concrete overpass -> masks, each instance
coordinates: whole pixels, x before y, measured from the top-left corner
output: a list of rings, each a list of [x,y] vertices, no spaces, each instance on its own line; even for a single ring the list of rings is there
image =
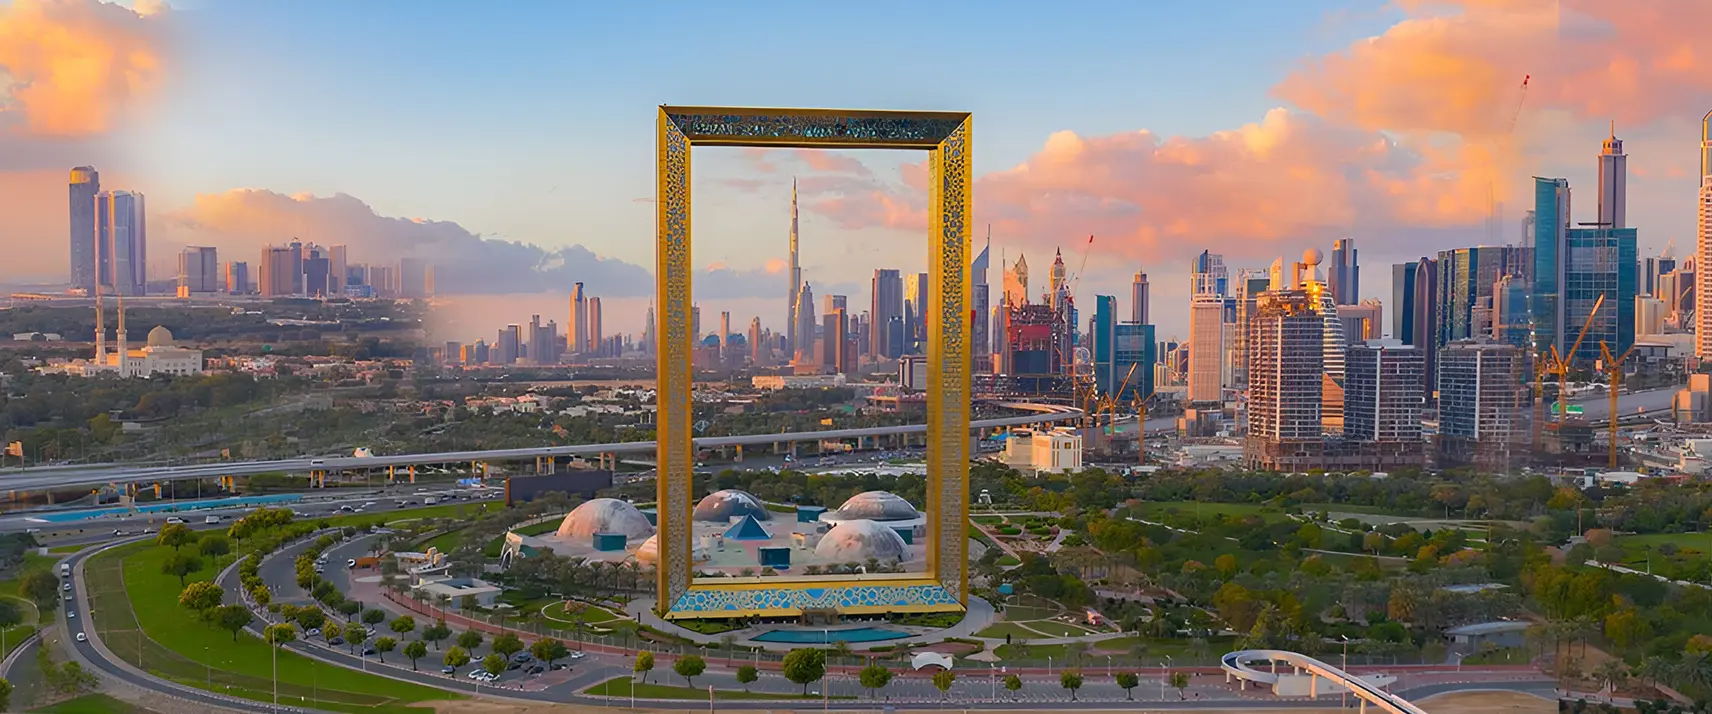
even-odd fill
[[[444,464],[477,464],[525,461],[588,455],[602,456],[656,451],[655,440],[613,443],[545,446],[509,449],[473,450],[357,457],[306,457],[274,460],[230,461],[168,465],[115,464],[109,465],[70,465],[0,470],[0,490],[37,491],[57,488],[88,487],[114,483],[153,482],[247,476],[274,473],[299,473],[361,471]],[[693,440],[697,450],[927,433],[926,424],[698,438]],[[1026,415],[971,421],[971,430],[996,429],[1073,420],[1082,417],[1081,409],[1061,405],[1009,402],[1000,406],[1031,412]]]
[[[1242,681],[1277,686],[1281,676],[1273,672],[1260,671],[1249,666],[1251,662],[1283,663],[1298,671],[1304,671],[1311,677],[1309,697],[1318,697],[1318,680],[1325,679],[1348,690],[1361,701],[1361,713],[1365,714],[1367,704],[1372,703],[1389,714],[1428,714],[1425,710],[1360,678],[1311,657],[1296,652],[1277,650],[1243,650],[1225,654],[1221,660],[1221,666],[1227,674],[1227,680],[1234,678]]]

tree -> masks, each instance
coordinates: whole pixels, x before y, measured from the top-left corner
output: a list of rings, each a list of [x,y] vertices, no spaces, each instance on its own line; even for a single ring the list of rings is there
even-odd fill
[[[736,678],[739,683],[744,685],[746,693],[749,689],[749,685],[758,680],[758,672],[757,668],[751,665],[741,665],[736,672]]]
[[[942,700],[948,697],[948,691],[954,683],[956,679],[955,673],[949,670],[940,670],[932,675],[932,684],[942,693]]]
[[[369,629],[363,625],[358,623],[351,623],[345,626],[345,635],[347,642],[351,648],[351,652],[355,655],[357,647],[367,640],[371,633]]]
[[[25,574],[20,582],[20,591],[41,609],[52,609],[59,600],[59,594],[61,586],[59,579],[48,570],[34,570]]]
[[[782,663],[783,673],[789,681],[803,685],[803,695],[807,695],[808,684],[819,680],[825,675],[825,651],[817,649],[794,649],[787,654]]]
[[[1069,691],[1071,695],[1071,701],[1077,701],[1077,691],[1083,684],[1083,678],[1079,671],[1074,669],[1069,669],[1062,672],[1060,676],[1061,687]]]
[[[1019,675],[1011,674],[1004,679],[1004,685],[1007,690],[1012,693],[1014,701],[1016,698],[1016,693],[1022,689],[1023,683]]]
[[[392,632],[400,634],[407,634],[413,632],[416,628],[416,623],[414,617],[407,615],[403,615],[391,621],[389,628]]]
[[[1601,663],[1594,671],[1595,678],[1614,693],[1616,689],[1622,686],[1629,679],[1629,669],[1622,660],[1613,658]]]
[[[466,650],[461,647],[455,645],[448,648],[445,652],[443,658],[443,663],[447,666],[455,668],[461,667],[469,663],[470,659],[469,655]]]
[[[326,615],[317,607],[311,606],[299,609],[293,618],[304,631],[320,629],[327,621]]]
[[[1120,672],[1115,675],[1116,684],[1126,692],[1126,700],[1133,700],[1132,690],[1139,685],[1139,678],[1137,674],[1130,672]]]
[[[10,709],[10,698],[13,691],[13,685],[7,680],[0,678],[0,711],[5,711]]]
[[[249,590],[251,599],[260,607],[267,607],[271,602],[271,592],[265,584],[258,584]]]
[[[277,646],[287,644],[296,640],[296,629],[291,623],[282,623],[268,626],[264,629],[264,640],[268,643]]]
[[[727,665],[730,666],[737,639],[735,635],[728,633],[722,635],[719,639],[720,647],[727,653]]]
[[[646,683],[648,674],[654,667],[655,663],[654,657],[652,653],[644,651],[638,653],[633,665],[633,672],[641,675],[642,679],[642,683]]]
[[[345,633],[345,629],[341,624],[334,622],[328,622],[323,625],[321,632],[324,641],[331,644],[333,640],[341,638]]]
[[[427,647],[425,643],[419,640],[415,640],[407,643],[403,649],[403,653],[411,662],[413,671],[417,671],[417,660],[427,655]]]
[[[530,652],[536,659],[544,661],[550,667],[554,661],[569,655],[569,649],[560,641],[553,638],[543,638],[535,642],[530,648]]]
[[[219,606],[224,596],[224,589],[212,582],[200,581],[188,585],[184,587],[179,598],[179,604],[183,607],[203,615],[214,608]]]
[[[507,666],[507,662],[505,657],[496,652],[488,655],[482,660],[481,667],[490,674],[496,676],[505,671]]]
[[[198,571],[202,568],[202,562],[198,556],[174,553],[164,560],[161,567],[162,574],[178,577],[182,588],[185,584],[185,579],[188,574]]]
[[[1169,680],[1170,685],[1179,691],[1179,696],[1182,700],[1184,691],[1189,685],[1190,681],[1190,677],[1188,673],[1179,671],[1171,673]]]
[[[687,686],[693,687],[693,678],[703,673],[706,667],[706,662],[698,655],[685,655],[678,658],[673,664],[673,670],[685,679]]]
[[[363,612],[361,618],[363,623],[370,626],[376,626],[386,620],[386,613],[378,609],[373,609]]]
[[[886,687],[893,677],[893,673],[887,668],[878,664],[870,664],[862,669],[859,674],[859,682],[861,686],[869,690],[871,699],[877,697],[877,691]]]
[[[213,620],[223,629],[231,631],[233,638],[236,643],[238,635],[242,630],[253,622],[254,616],[250,609],[242,605],[222,605],[214,609]]]
[[[211,534],[199,538],[198,549],[199,553],[206,557],[217,559],[231,552],[230,540],[225,536],[217,534]]]
[[[195,541],[197,537],[196,533],[183,524],[167,524],[161,528],[157,536],[157,544],[174,548],[175,552],[181,547]]]
[[[390,636],[384,636],[377,639],[373,644],[378,656],[380,662],[384,664],[384,655],[388,652],[393,651],[398,646],[398,640]]]
[[[434,644],[436,650],[440,649],[439,643],[451,637],[451,630],[442,620],[434,625],[424,629],[421,636],[424,641]]]
[[[495,652],[499,653],[508,658],[516,653],[524,650],[525,646],[517,634],[510,632],[505,632],[494,639],[492,648]]]
[[[458,645],[469,651],[473,651],[481,646],[485,640],[483,634],[479,631],[472,628],[460,633],[456,641]]]

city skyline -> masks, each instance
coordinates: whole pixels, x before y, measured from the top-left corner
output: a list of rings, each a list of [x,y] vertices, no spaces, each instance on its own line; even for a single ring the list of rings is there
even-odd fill
[[[38,0],[23,0],[0,12],[8,27],[75,27],[90,42],[123,49],[100,67],[114,86],[77,85],[40,64],[12,61],[11,72],[34,86],[0,140],[31,149],[0,165],[1,240],[11,246],[66,233],[66,215],[42,208],[72,165],[102,166],[108,182],[150,195],[151,274],[170,276],[179,247],[195,245],[245,255],[290,238],[389,254],[410,246],[439,252],[422,259],[467,270],[440,282],[476,284],[471,292],[564,290],[575,279],[599,288],[622,323],[640,321],[651,268],[648,108],[667,99],[806,106],[957,106],[981,115],[976,223],[990,223],[1001,254],[1041,253],[1093,232],[1102,251],[1078,292],[1118,295],[1138,268],[1150,272],[1155,305],[1183,303],[1184,262],[1197,250],[1217,244],[1234,267],[1353,237],[1369,264],[1391,264],[1491,240],[1485,226],[1499,199],[1498,242],[1516,242],[1532,175],[1563,176],[1581,187],[1598,185],[1586,146],[1615,120],[1628,158],[1628,224],[1641,229],[1640,254],[1652,255],[1673,236],[1686,243],[1695,228],[1692,142],[1712,86],[1692,64],[1692,20],[1712,11],[1686,0],[1624,14],[1618,2],[1577,2],[1575,19],[1605,32],[1563,33],[1555,2],[1516,2],[1503,12],[1472,3],[1317,2],[1284,8],[1249,2],[1234,24],[1182,7],[1147,14],[1185,30],[1144,49],[1124,42],[1041,40],[1031,34],[1067,20],[1031,18],[1022,5],[996,4],[969,18],[998,40],[1027,48],[1020,58],[984,48],[933,57],[978,68],[958,87],[918,78],[882,50],[905,39],[861,20],[833,34],[834,45],[867,42],[878,64],[832,90],[802,79],[807,68],[775,68],[751,81],[700,81],[702,70],[656,57],[606,76],[588,73],[571,126],[548,130],[528,113],[508,112],[505,131],[456,102],[440,117],[397,114],[389,92],[429,90],[448,76],[491,76],[493,65],[555,67],[588,53],[624,53],[607,30],[567,53],[527,42],[500,42],[497,17],[413,17],[429,35],[465,32],[441,72],[352,57],[337,39],[377,11],[311,1],[295,14],[190,0],[140,5],[148,14],[83,0],[47,12]],[[919,214],[918,165],[893,152],[698,151],[698,263],[711,300],[762,298],[762,285],[788,283],[786,245],[772,238],[786,218],[786,177],[803,184],[801,269],[822,287],[854,295],[879,255],[910,251]],[[688,51],[724,30],[736,43],[789,25],[706,19],[658,28]],[[1149,101],[1106,90],[1129,70],[1066,77],[1056,67],[1140,67],[1167,62],[1197,66],[1196,72],[1151,76]],[[527,9],[568,21],[526,26],[638,28],[642,19],[627,9],[587,10],[535,5]],[[64,252],[14,260],[0,280],[57,279],[66,272]],[[1480,43],[1444,44],[1447,32],[1483,37],[1527,18],[1505,43],[1526,51],[1498,53]],[[447,122],[469,129],[431,151],[404,151],[405,143]],[[285,77],[276,64],[286,46],[327,48]],[[1464,60],[1480,71],[1387,75],[1438,60]],[[486,104],[516,101],[516,80],[471,90]],[[1242,181],[1212,183],[1184,173],[1190,156]],[[1154,311],[1164,334],[1186,334],[1187,316]],[[1642,58],[1633,77],[1602,74],[1612,59]],[[1383,271],[1362,282],[1361,299],[1390,294]],[[351,112],[352,122],[320,122],[335,95]],[[359,92],[378,71],[399,79],[371,97]],[[1240,220],[1247,199],[1268,205],[1265,221]],[[1091,2],[1086,8],[1120,18],[1140,10]],[[1021,102],[1031,91],[1048,91],[1065,102]],[[1197,32],[1220,32],[1218,47],[1187,40]],[[1382,162],[1352,149],[1379,143]],[[286,141],[259,139],[285,122]],[[539,150],[547,135],[570,153]],[[827,43],[796,38],[811,55]],[[1080,182],[1081,174],[1114,176],[1112,181]],[[334,12],[349,22],[307,22]],[[216,146],[236,153],[207,161]]]

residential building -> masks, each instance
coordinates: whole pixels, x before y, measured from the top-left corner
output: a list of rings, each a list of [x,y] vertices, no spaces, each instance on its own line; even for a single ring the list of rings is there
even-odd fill
[[[1437,258],[1438,298],[1436,333],[1436,345],[1440,346],[1454,341],[1492,334],[1492,312],[1493,291],[1499,277],[1504,276],[1509,256],[1504,247],[1476,247],[1440,251]]]
[[[1491,336],[1494,340],[1511,344],[1523,349],[1527,349],[1530,326],[1526,280],[1521,275],[1513,274],[1500,277],[1493,290],[1493,315]]]
[[[1694,262],[1700,266],[1712,266],[1712,113],[1703,117],[1699,167],[1700,185],[1697,200],[1698,225]],[[1702,362],[1712,359],[1712,267],[1701,271],[1688,283],[1693,288],[1678,286],[1684,291],[1692,289],[1694,296],[1694,332],[1696,336],[1695,356]],[[1674,305],[1678,300],[1666,300]]]
[[[1451,343],[1439,351],[1437,388],[1439,409],[1438,464],[1445,467],[1470,463],[1486,468],[1507,469],[1516,457],[1524,456],[1527,449],[1527,424],[1523,416],[1525,360],[1522,350],[1513,345],[1482,338]]]
[[[1318,308],[1319,297],[1301,289],[1267,291],[1256,296],[1256,313],[1251,323],[1249,351],[1248,428],[1244,446],[1245,462],[1262,469],[1282,456],[1301,453],[1324,440],[1322,423],[1324,319]]]
[[[1357,345],[1382,338],[1382,326],[1383,306],[1379,300],[1370,299],[1357,304],[1341,304],[1336,307],[1337,315],[1341,325],[1345,345]]]
[[[869,349],[870,354],[877,359],[894,359],[903,354],[903,344],[894,342],[890,324],[895,320],[901,324],[904,316],[904,296],[903,281],[899,271],[894,269],[877,269],[871,282],[871,307],[870,314],[872,322]]]
[[[971,343],[969,347],[972,365],[972,375],[990,372],[992,347],[991,322],[988,317],[991,310],[990,289],[988,282],[990,239],[990,231],[986,244],[972,262],[971,271]]]
[[[1435,259],[1422,257],[1415,265],[1413,309],[1411,313],[1412,339],[1405,341],[1423,350],[1425,359],[1424,372],[1424,389],[1429,402],[1433,401],[1436,382],[1436,363],[1439,346],[1437,341],[1438,277],[1438,265]]]
[[[146,294],[147,281],[147,252],[145,203],[143,194],[126,191],[103,191],[97,195],[96,217],[100,239],[98,250],[102,282],[118,295],[135,296]]]
[[[1223,400],[1223,364],[1225,355],[1224,328],[1224,299],[1216,294],[1202,293],[1194,296],[1190,305],[1189,367],[1187,400],[1192,403],[1217,403]]]
[[[398,264],[398,296],[407,299],[419,299],[431,296],[433,292],[430,286],[432,279],[432,269],[423,260],[414,258],[401,258]]]
[[[1423,460],[1421,420],[1424,402],[1423,387],[1424,351],[1393,339],[1372,339],[1353,346],[1348,351],[1348,366],[1344,386],[1344,440],[1373,443],[1397,457],[1396,465],[1420,465]]]
[[[586,315],[586,325],[584,337],[585,342],[584,349],[586,353],[597,356],[605,337],[603,329],[603,308],[601,298],[597,296],[590,296],[585,301]]]
[[[570,312],[567,326],[568,352],[573,356],[580,356],[589,350],[589,315],[587,299],[584,293],[584,284],[580,281],[573,284],[570,299]],[[692,334],[692,340],[699,340],[699,335]]]
[[[247,261],[230,261],[226,263],[225,285],[226,291],[233,295],[249,294],[250,279]]]
[[[178,297],[187,297],[192,294],[202,294],[218,292],[224,286],[220,274],[216,248],[210,247],[198,247],[193,246],[182,249],[178,257]]]
[[[1418,263],[1405,263],[1392,265],[1391,331],[1390,336],[1407,344],[1414,344],[1415,279],[1418,267]]]

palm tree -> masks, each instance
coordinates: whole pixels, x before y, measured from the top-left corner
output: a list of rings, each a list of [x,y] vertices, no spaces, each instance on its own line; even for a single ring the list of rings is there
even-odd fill
[[[1661,680],[1669,678],[1672,673],[1672,663],[1664,658],[1653,656],[1648,656],[1641,661],[1635,673],[1649,683],[1656,686]]]
[[[444,619],[446,615],[446,607],[451,602],[452,598],[449,594],[441,593],[435,596],[436,601],[441,610],[441,618]]]
[[[1704,652],[1697,652],[1685,655],[1679,664],[1674,668],[1673,675],[1674,684],[1704,692],[1712,689],[1712,653]]]

